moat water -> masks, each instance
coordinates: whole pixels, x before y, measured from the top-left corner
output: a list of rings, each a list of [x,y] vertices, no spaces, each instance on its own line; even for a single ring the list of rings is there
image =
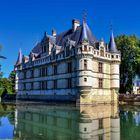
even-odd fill
[[[53,105],[31,104],[27,104],[23,103],[18,105],[14,105],[0,104],[0,140],[6,139],[25,140],[140,140],[140,106],[119,106],[113,105],[84,106],[64,105]]]

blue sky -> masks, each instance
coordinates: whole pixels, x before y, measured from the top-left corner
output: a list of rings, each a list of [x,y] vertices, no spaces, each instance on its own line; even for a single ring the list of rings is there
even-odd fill
[[[15,63],[19,49],[21,48],[23,53],[24,54],[28,55],[30,51],[34,46],[36,42],[42,38],[45,30],[49,34],[51,34],[52,27],[56,29],[57,33],[59,33],[70,28],[71,28],[71,20],[74,18],[78,19],[82,22],[82,13],[85,8],[87,12],[87,22],[97,39],[104,38],[105,41],[108,42],[110,33],[110,24],[112,21],[114,33],[115,35],[126,34],[128,35],[135,34],[140,37],[140,8],[139,10],[140,1],[138,0],[78,0],[0,0],[0,43],[3,47],[1,54],[6,56],[7,60],[0,61],[2,65],[2,71],[4,72],[4,76],[8,76],[11,70],[13,70],[13,66]]]

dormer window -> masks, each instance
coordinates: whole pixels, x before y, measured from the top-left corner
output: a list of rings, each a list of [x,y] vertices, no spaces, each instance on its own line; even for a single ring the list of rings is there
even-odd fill
[[[91,48],[89,46],[89,51],[91,51]]]
[[[69,47],[66,47],[66,56],[69,56],[70,52]]]
[[[88,46],[84,45],[84,51],[87,51],[87,47]]]
[[[44,52],[46,52],[46,46],[44,46]]]
[[[80,47],[80,51],[82,52],[82,47]]]
[[[55,58],[56,54],[55,56],[55,51],[53,51],[53,59],[55,59]]]
[[[100,56],[104,56],[104,48],[102,46],[100,49]]]

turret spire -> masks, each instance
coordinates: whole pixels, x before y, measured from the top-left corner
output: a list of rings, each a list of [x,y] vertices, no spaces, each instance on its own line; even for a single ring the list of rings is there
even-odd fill
[[[87,13],[85,9],[83,12],[83,22],[86,22],[87,17]]]
[[[22,53],[20,48],[19,52],[18,57],[16,64],[17,65],[21,64],[22,62]]]
[[[112,28],[112,24],[111,26],[111,33],[109,45],[109,51],[112,52],[118,52],[115,41],[113,32]]]
[[[86,26],[86,22],[87,21],[83,20],[82,31],[82,41],[87,40],[88,41],[87,31]]]

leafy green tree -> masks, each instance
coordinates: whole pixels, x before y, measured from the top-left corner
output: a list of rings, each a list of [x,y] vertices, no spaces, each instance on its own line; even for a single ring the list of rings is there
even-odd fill
[[[1,55],[0,54],[0,59],[6,59],[6,57]],[[0,52],[2,49],[2,45],[0,45]],[[0,66],[1,66],[1,65],[0,64]]]
[[[9,79],[11,83],[12,87],[12,93],[15,93],[15,75],[16,75],[15,71],[12,71],[9,76]]]
[[[7,92],[6,91],[9,93],[12,93],[12,84],[9,79],[5,78],[1,78],[0,85],[0,86],[3,90],[3,92]]]
[[[15,94],[15,73],[16,72],[12,71],[9,76],[9,78],[3,78],[3,76],[1,72],[0,79],[0,96],[2,97],[6,95],[4,94]]]
[[[115,38],[116,44],[121,53],[121,57],[120,74],[120,93],[126,93],[126,91],[127,91],[131,93],[133,90],[133,79],[138,72],[139,67],[138,67],[140,64],[140,41],[138,37],[134,35],[128,36],[124,35],[120,35]]]

